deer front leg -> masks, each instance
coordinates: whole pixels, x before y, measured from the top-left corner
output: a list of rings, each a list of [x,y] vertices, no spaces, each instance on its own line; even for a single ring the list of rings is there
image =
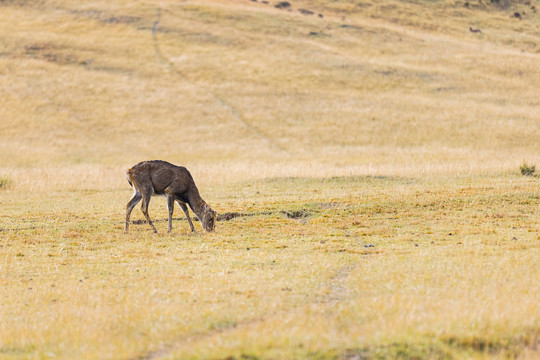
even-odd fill
[[[135,192],[130,200],[127,205],[126,210],[126,212],[125,233],[127,233],[129,228],[129,225],[130,215],[134,207],[141,201],[142,197],[140,193],[136,191]]]
[[[195,229],[191,219],[189,215],[189,211],[187,205],[183,203],[179,202],[178,203],[179,205],[185,214],[186,217],[191,228],[191,231],[194,232],[195,232]]]
[[[167,194],[166,197],[167,197],[168,217],[168,232],[170,233],[172,230],[172,219],[174,208],[174,196],[171,194]]]

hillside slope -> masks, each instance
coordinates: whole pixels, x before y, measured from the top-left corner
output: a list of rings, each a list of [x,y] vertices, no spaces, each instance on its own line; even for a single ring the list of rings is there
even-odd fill
[[[225,166],[244,175],[263,163],[269,174],[298,175],[365,173],[403,174],[468,173],[517,169],[521,161],[538,162],[540,151],[540,101],[538,97],[540,47],[540,14],[536,14],[537,2],[499,2],[495,5],[479,1],[296,1],[276,7],[278,3],[246,0],[193,2],[105,1],[79,2],[62,0],[36,2],[4,1],[0,4],[0,44],[0,162],[6,173],[15,169],[81,165],[123,167],[145,158],[162,158],[183,164],[200,163],[221,170]]]

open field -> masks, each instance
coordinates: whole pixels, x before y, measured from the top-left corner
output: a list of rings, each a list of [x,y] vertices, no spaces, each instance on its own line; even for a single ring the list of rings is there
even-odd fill
[[[346,1],[294,1],[291,11],[247,0],[191,2],[95,1],[83,3],[61,0],[27,2],[10,0],[2,2],[0,66],[0,172],[9,174],[20,169],[81,165],[113,168],[115,174],[141,159],[164,158],[175,163],[203,165],[233,179],[258,178],[260,174],[272,176],[315,176],[365,174],[419,175],[446,174],[475,174],[515,170],[522,161],[540,164],[538,139],[540,135],[538,89],[540,18],[531,8],[536,2],[501,9],[471,0],[469,8],[451,1],[364,1],[361,7]],[[525,13],[521,21],[510,16],[515,9]],[[301,15],[300,8],[312,9],[315,16]],[[470,33],[469,26],[483,29],[482,34]]]
[[[540,197],[537,179],[508,176],[479,178],[444,178],[429,180],[392,177],[344,177],[321,179],[293,178],[265,180],[210,187],[203,194],[222,215],[215,233],[207,233],[190,234],[187,221],[174,221],[172,235],[166,234],[166,211],[164,199],[154,198],[150,211],[161,234],[154,235],[147,224],[134,224],[129,235],[123,234],[123,206],[131,192],[123,190],[53,192],[37,203],[16,193],[3,194],[1,281],[3,292],[0,308],[1,358],[129,359],[196,358],[221,359],[339,358],[388,357],[419,358],[509,357],[532,358],[539,355],[540,327],[540,267]],[[134,212],[134,221],[143,219],[139,211]]]
[[[320,0],[290,1],[291,7],[276,8],[277,1],[223,0],[191,1],[140,1],[0,0],[0,359],[372,359],[540,358],[540,176],[520,176],[520,164],[540,165],[540,46],[539,1]],[[123,174],[129,166],[146,159],[162,159],[189,167],[204,199],[220,214],[215,233],[191,232],[177,207],[171,235],[166,233],[165,199],[154,197],[149,208],[160,234],[154,235],[136,207],[129,235],[123,233],[124,208],[132,193]]]

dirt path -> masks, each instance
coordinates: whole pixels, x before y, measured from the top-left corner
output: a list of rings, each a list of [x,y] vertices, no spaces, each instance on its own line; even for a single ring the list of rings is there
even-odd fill
[[[347,297],[350,293],[350,289],[345,285],[345,283],[350,274],[358,267],[358,262],[354,262],[346,265],[339,269],[337,273],[328,281],[326,285],[329,289],[329,293],[321,299],[321,303],[335,304],[341,301]]]
[[[347,297],[351,290],[344,284],[352,272],[358,268],[359,262],[351,262],[338,269],[335,275],[330,278],[327,282],[321,284],[321,288],[325,288],[329,289],[327,294],[313,298],[303,303],[288,309],[283,309],[261,317],[248,320],[217,329],[192,334],[184,337],[180,337],[159,348],[129,359],[127,360],[154,360],[166,357],[188,345],[193,343],[197,343],[216,336],[226,335],[242,329],[257,326],[273,318],[289,314],[301,308],[315,304],[324,304],[335,305]]]

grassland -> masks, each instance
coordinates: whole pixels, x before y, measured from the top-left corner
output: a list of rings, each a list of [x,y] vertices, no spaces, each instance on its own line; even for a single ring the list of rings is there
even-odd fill
[[[366,1],[363,7],[344,1],[296,2],[290,12],[252,1],[164,2],[95,1],[83,4],[66,1],[23,2],[7,1],[2,5],[4,26],[0,35],[4,47],[0,61],[2,83],[1,163],[5,173],[21,168],[35,168],[84,164],[114,167],[115,173],[143,158],[167,158],[175,163],[196,164],[229,168],[240,166],[238,180],[258,164],[272,176],[315,176],[389,173],[398,175],[487,173],[513,170],[523,161],[538,163],[538,140],[539,135],[537,85],[540,81],[537,65],[540,16],[522,4],[528,15],[522,21],[511,18],[512,10],[467,8],[451,1],[432,2]],[[307,8],[325,17],[301,15],[298,8]],[[483,30],[482,34],[469,33],[469,25]]]
[[[205,194],[224,215],[215,233],[191,235],[186,221],[176,221],[172,235],[165,234],[165,203],[154,201],[152,211],[161,234],[154,235],[147,224],[133,225],[130,235],[122,234],[123,205],[130,192],[126,190],[53,192],[37,203],[16,193],[4,194],[2,261],[2,358],[130,359],[189,358],[318,358],[391,357],[416,358],[512,357],[535,358],[540,334],[539,271],[540,232],[538,179],[508,176],[498,177],[425,180],[393,177],[290,178],[265,180],[207,188]]]
[[[533,359],[540,357],[540,205],[539,176],[521,176],[520,164],[540,165],[540,103],[538,99],[540,23],[537,1],[291,1],[291,8],[280,9],[260,1],[128,1],[0,1],[0,342],[0,359],[231,359],[510,358]],[[167,235],[165,200],[155,198],[149,211],[160,233],[154,235],[135,209],[130,235],[123,234],[124,207],[131,194],[123,171],[136,162],[154,157],[185,165],[191,170],[203,196],[221,215],[215,232],[190,234],[186,220],[178,218]]]

